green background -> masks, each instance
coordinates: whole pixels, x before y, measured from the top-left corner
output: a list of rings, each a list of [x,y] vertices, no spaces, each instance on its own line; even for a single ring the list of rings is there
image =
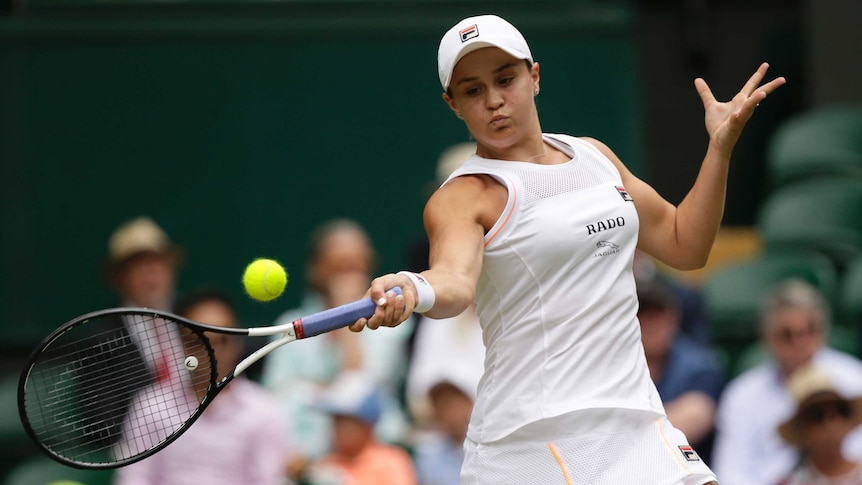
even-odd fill
[[[4,348],[17,353],[29,348],[53,328],[79,314],[112,305],[112,298],[99,273],[110,232],[124,220],[140,215],[151,215],[186,251],[179,284],[182,291],[205,284],[221,286],[235,297],[246,325],[266,325],[299,300],[306,241],[312,228],[328,218],[342,216],[356,219],[368,228],[381,255],[380,272],[397,270],[406,264],[406,246],[422,236],[421,213],[439,153],[452,144],[467,140],[467,133],[441,100],[436,73],[436,50],[440,34],[464,16],[490,10],[492,3],[428,2],[309,2],[229,4],[79,4],[45,1],[31,3],[31,14],[0,20],[0,156],[3,193],[0,245],[2,284],[0,320]],[[637,174],[642,163],[639,85],[631,15],[624,4],[593,5],[582,2],[494,2],[495,9],[521,28],[542,68],[542,93],[537,99],[545,131],[594,136],[608,143]],[[240,278],[244,265],[257,256],[275,257],[285,263],[293,278],[284,297],[266,305],[249,301],[242,293]]]

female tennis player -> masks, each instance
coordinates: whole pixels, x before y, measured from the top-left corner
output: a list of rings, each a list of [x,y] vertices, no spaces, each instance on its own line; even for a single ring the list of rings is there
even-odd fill
[[[466,456],[461,473],[463,484],[717,484],[717,478],[687,442],[686,437],[668,421],[646,365],[636,316],[637,302],[632,266],[636,246],[674,268],[690,269],[704,266],[722,218],[731,152],[754,108],[785,81],[782,77],[761,85],[768,67],[763,63],[730,102],[717,102],[704,79],[693,82],[704,106],[709,145],[694,185],[678,207],[666,201],[652,187],[635,177],[608,147],[595,139],[542,133],[534,99],[540,88],[540,69],[520,31],[496,15],[464,19],[443,35],[438,51],[438,69],[446,103],[476,139],[477,151],[430,197],[423,216],[430,243],[430,268],[420,274],[401,272],[375,278],[368,293],[379,305],[373,317],[356,321],[352,330],[399,325],[414,311],[436,318],[456,316],[476,300],[486,346],[485,367],[465,444]],[[405,289],[403,297],[385,293],[385,289],[398,285]]]

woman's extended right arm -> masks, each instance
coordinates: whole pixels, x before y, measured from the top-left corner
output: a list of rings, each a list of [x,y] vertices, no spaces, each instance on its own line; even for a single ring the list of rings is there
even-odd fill
[[[435,302],[432,308],[423,313],[432,318],[444,318],[456,316],[465,310],[474,300],[476,286],[482,267],[485,231],[499,215],[506,202],[506,190],[486,176],[464,176],[454,179],[436,191],[425,206],[424,221],[430,245],[429,269],[420,273],[429,283],[434,290]],[[374,329],[380,326],[395,326],[406,320],[410,316],[417,301],[416,288],[407,276],[396,274],[387,274],[373,280],[368,295],[376,301],[386,297],[386,304],[378,306],[376,314],[365,322],[361,321],[350,327],[358,331],[364,326]],[[400,286],[404,291],[404,298],[394,298],[385,294],[385,289]]]

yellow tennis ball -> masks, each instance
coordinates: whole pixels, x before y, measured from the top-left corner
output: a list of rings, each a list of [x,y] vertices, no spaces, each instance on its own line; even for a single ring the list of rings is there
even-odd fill
[[[270,301],[280,296],[284,290],[288,281],[288,275],[284,268],[277,262],[270,259],[261,258],[257,259],[247,266],[243,276],[243,282],[245,289],[249,296],[259,301]]]

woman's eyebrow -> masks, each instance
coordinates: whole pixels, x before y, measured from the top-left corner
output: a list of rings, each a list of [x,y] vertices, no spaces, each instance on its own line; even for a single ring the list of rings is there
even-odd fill
[[[493,73],[496,74],[509,68],[514,67],[518,65],[518,62],[511,62],[503,65],[494,70]]]
[[[505,70],[518,65],[518,62],[511,62],[500,66],[492,71],[493,74],[497,74]],[[472,76],[470,77],[466,77],[459,80],[456,84],[457,85],[474,81],[478,79],[478,76]]]

